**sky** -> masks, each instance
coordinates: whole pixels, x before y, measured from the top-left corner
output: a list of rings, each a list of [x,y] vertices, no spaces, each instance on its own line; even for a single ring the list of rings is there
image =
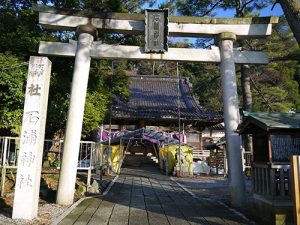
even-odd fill
[[[271,9],[272,7],[272,5],[269,6],[260,11],[260,16],[282,16],[283,14],[283,12],[280,5],[278,4],[276,4],[272,11]],[[216,11],[217,15],[216,17],[225,17],[227,18],[234,17],[234,10],[229,10],[225,11],[221,9],[219,9]]]
[[[269,5],[271,6],[265,8],[260,12],[260,16],[282,16],[283,14],[283,12],[281,8],[280,4],[276,4],[272,11],[271,9],[272,7],[272,5]],[[227,18],[234,17],[234,10],[227,10],[225,11],[221,9],[219,9],[215,11],[217,15],[215,16],[218,17],[223,17]],[[151,8],[158,8],[158,6],[162,3],[166,1],[167,0],[158,0],[157,3]],[[148,4],[145,4],[144,8],[150,8]]]
[[[272,16],[282,16],[283,14],[280,4],[276,4],[272,11],[271,9],[273,5],[269,5],[271,6],[265,8],[259,12],[259,16],[263,17]],[[235,11],[233,10],[227,10],[219,9],[215,11],[216,15],[215,17],[226,18],[230,18],[234,17]],[[173,42],[182,42],[182,41],[187,38],[175,37],[170,37],[170,41]],[[158,8],[158,7],[161,3],[167,1],[165,0],[158,0],[156,4],[152,7],[151,8]],[[188,38],[188,41],[191,43],[195,44],[197,38]],[[145,4],[144,8],[150,8],[149,5],[147,4]]]

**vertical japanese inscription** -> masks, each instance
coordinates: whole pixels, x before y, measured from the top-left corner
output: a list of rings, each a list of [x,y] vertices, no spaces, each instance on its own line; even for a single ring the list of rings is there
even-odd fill
[[[162,46],[163,48],[163,43],[160,37],[160,29],[159,24],[160,26],[161,15],[159,14],[153,14],[153,20],[152,18],[153,26],[153,46],[154,48],[158,47],[158,48]]]
[[[27,79],[27,83],[25,95],[25,102],[23,115],[21,136],[20,145],[20,150],[18,160],[18,164],[16,184],[13,213],[13,218],[31,219],[37,216],[37,210],[39,190],[44,140],[47,106],[49,86],[50,77],[51,63],[46,57],[30,57],[29,67]]]
[[[33,186],[32,179],[30,174],[21,174],[20,177],[20,181],[18,185],[18,186],[20,189],[28,187],[32,188]]]
[[[168,9],[158,10],[160,9],[147,9],[146,11],[145,26],[145,52],[148,53],[163,53],[167,51],[168,49]]]
[[[39,132],[41,109],[42,95],[44,83],[44,78],[45,66],[42,60],[38,60],[30,63],[29,66],[26,91],[25,96],[25,104],[23,118],[21,138],[21,149],[18,162],[18,167],[22,168],[22,170],[18,170],[18,173],[20,173],[19,179],[17,181],[17,187],[21,189],[26,188],[32,188],[32,174],[28,173],[36,164],[35,160],[36,160],[38,138]]]

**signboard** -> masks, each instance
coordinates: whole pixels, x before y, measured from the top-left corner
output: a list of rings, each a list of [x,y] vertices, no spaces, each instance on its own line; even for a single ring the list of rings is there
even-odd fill
[[[168,49],[168,9],[146,9],[145,14],[145,52],[148,53],[163,53],[167,51]]]

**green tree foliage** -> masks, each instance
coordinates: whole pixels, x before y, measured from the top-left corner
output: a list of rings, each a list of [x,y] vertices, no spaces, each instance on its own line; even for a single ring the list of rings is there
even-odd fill
[[[4,135],[9,135],[17,132],[20,128],[22,114],[24,101],[24,93],[25,89],[20,91],[22,95],[17,92],[12,95],[14,81],[16,86],[25,87],[26,78],[25,73],[20,73],[13,70],[3,72],[1,69],[9,65],[14,65],[16,59],[19,63],[28,61],[30,55],[36,55],[38,51],[38,46],[40,41],[61,41],[65,42],[69,39],[75,39],[74,33],[70,32],[56,32],[45,30],[38,24],[38,13],[31,11],[31,1],[27,0],[17,1],[6,0],[0,2],[0,45],[1,57],[0,68],[1,87],[8,87],[12,89],[7,92],[5,88],[1,88],[1,103],[0,107],[1,117],[0,133]],[[89,133],[94,129],[105,119],[105,112],[116,95],[125,100],[129,96],[128,89],[128,79],[124,71],[129,66],[127,62],[119,63],[112,75],[111,62],[101,60],[100,62],[92,60],[92,64],[86,101],[83,129],[83,136],[88,137]],[[74,59],[68,59],[55,57],[51,57],[52,65],[52,70],[48,106],[46,130],[46,136],[51,139],[53,136],[62,137],[66,123],[70,96],[70,90],[74,65]],[[131,1],[120,0],[88,1],[50,1],[47,0],[38,2],[45,4],[52,5],[59,8],[88,9],[106,12],[133,12],[141,10],[141,6],[145,1],[141,0]],[[101,40],[108,43],[134,43],[141,40],[139,36],[131,37],[124,35],[118,35],[102,34]],[[10,59],[9,54],[15,54],[17,57]],[[11,79],[4,79],[9,76]]]
[[[83,128],[82,132],[84,137],[88,137],[91,131],[97,129],[99,125],[105,118],[105,117],[109,112],[109,108],[113,101],[117,97],[123,101],[127,101],[130,94],[128,88],[129,80],[125,72],[127,68],[127,61],[121,61],[115,62],[102,60],[100,61],[93,61],[91,68],[90,75],[89,85],[86,100]]]
[[[41,2],[46,5],[51,5],[57,8],[78,9],[83,9],[92,10],[100,12],[131,12],[131,13],[135,12],[139,12],[143,9],[142,8],[141,6],[148,2],[149,6],[153,5],[156,1],[154,0],[100,0],[102,1],[96,0],[69,0],[65,1],[55,0],[42,0]]]
[[[15,135],[20,134],[20,130],[23,110],[23,106],[25,93],[25,85],[24,81],[27,74],[27,64],[29,63],[24,62],[15,56],[7,53],[6,54],[0,53],[0,116],[0,135],[8,134],[9,135]]]
[[[299,86],[299,65],[295,57],[288,57],[291,55],[297,54],[298,49],[297,42],[293,39],[291,31],[287,25],[285,19],[281,18],[279,24],[274,25],[273,34],[267,40],[253,41],[249,42],[244,46],[252,49],[254,45],[256,50],[268,51],[271,61],[267,66],[251,66],[251,74],[252,88],[254,103],[253,107],[255,111],[263,111],[286,112],[293,111],[300,112],[299,103],[300,103]]]
[[[215,16],[216,11],[217,9],[230,10],[235,10],[235,16],[239,17],[246,16],[250,14],[254,11],[258,11],[264,8],[274,2],[270,0],[256,0],[252,1],[238,0],[234,1],[230,0],[223,0],[211,1],[207,0],[203,1],[191,0],[178,0],[173,2],[176,6],[179,14],[183,15],[192,16],[201,16],[199,17],[208,16]]]
[[[222,96],[221,83],[219,67],[217,65],[213,64],[188,63],[190,64],[183,64],[182,67],[185,68],[184,71],[189,70],[189,73],[181,72],[188,75],[191,79],[193,86],[193,91],[199,103],[205,110],[217,112],[222,112]]]
[[[21,57],[26,61],[30,55],[36,55],[37,53],[39,41],[46,40],[56,40],[56,38],[52,36],[48,32],[44,32],[43,30],[39,29],[38,22],[38,15],[31,10],[30,11],[31,1],[4,1],[4,3],[0,3],[0,49],[2,53],[9,52]]]
[[[18,133],[20,128],[24,97],[27,67],[17,67],[6,70],[8,66],[18,65],[28,61],[30,55],[37,55],[39,41],[66,41],[76,38],[72,32],[54,32],[43,29],[38,23],[38,15],[30,9],[32,2],[28,0],[0,1],[0,83],[1,87],[0,110],[1,115],[0,133],[9,135]],[[300,111],[299,94],[300,70],[298,65],[299,59],[299,49],[295,47],[295,42],[285,22],[281,22],[275,29],[272,36],[266,41],[253,40],[237,44],[248,50],[261,50],[269,52],[273,61],[267,66],[251,66],[251,75],[254,109],[258,111]],[[88,137],[90,132],[94,129],[104,120],[110,106],[116,97],[126,100],[130,94],[127,87],[129,82],[125,72],[136,70],[141,74],[172,75],[177,76],[177,62],[130,62],[126,61],[114,62],[104,60],[98,61],[92,60],[84,118],[83,131],[83,136]],[[74,59],[51,57],[52,67],[46,131],[47,137],[59,136],[63,134],[67,116],[74,63]],[[190,77],[194,87],[194,91],[201,105],[205,108],[215,111],[222,111],[222,99],[220,85],[219,65],[193,63],[179,63],[179,75]],[[250,16],[254,12],[258,14],[260,10],[275,1],[264,1],[260,0],[248,1],[241,0],[237,1],[222,0],[214,1],[178,0],[174,1],[165,1],[160,7],[170,7],[173,15],[214,16],[216,9],[234,10],[237,17]],[[134,0],[87,0],[73,1],[41,0],[36,2],[51,5],[60,8],[83,9],[95,10],[99,12],[143,12],[142,7],[144,3],[152,4],[158,1]],[[143,45],[145,37],[141,36],[101,33],[99,38],[102,42],[131,45]],[[174,38],[169,46],[185,48],[195,47],[186,40],[174,44]],[[195,43],[196,47],[205,48],[214,43],[210,39],[202,39]]]
[[[72,75],[74,60],[72,59],[68,59],[54,58],[54,57],[49,59],[52,61],[52,71],[51,75],[49,93],[48,106],[46,128],[46,134],[47,138],[52,138],[54,135],[57,139],[63,137],[64,132],[64,128],[66,124],[67,115],[69,106],[70,92],[71,87]]]
[[[273,60],[268,66],[251,66],[250,70],[252,84],[253,100],[253,110],[258,111],[273,111],[282,112],[295,111],[299,112],[299,76],[299,50],[289,28],[285,20],[281,20],[279,24],[275,26],[272,36],[266,40],[256,40],[240,41],[236,44],[246,50],[250,50],[267,51]],[[225,0],[215,1],[202,1],[188,0],[186,1],[178,0],[172,2],[177,8],[177,12],[182,15],[195,16],[214,16],[217,9],[228,10],[234,10],[237,17],[242,17],[246,16],[259,15],[260,10],[268,6],[272,5],[275,1],[260,1],[262,0],[246,1],[241,0],[235,1],[229,1]],[[217,101],[221,101],[219,89],[220,85],[219,73],[218,69],[212,66],[203,65],[201,71],[193,75],[194,90],[199,100],[202,105],[212,109],[217,109],[221,108]],[[208,46],[206,43],[212,40],[198,40],[202,47]],[[237,75],[240,80],[241,71],[237,69]],[[187,69],[192,73],[192,69]],[[240,86],[238,92],[241,93]],[[209,68],[215,68],[210,71]]]

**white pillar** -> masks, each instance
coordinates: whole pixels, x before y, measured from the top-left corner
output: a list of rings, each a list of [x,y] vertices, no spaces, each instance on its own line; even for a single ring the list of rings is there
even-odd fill
[[[62,162],[57,196],[57,204],[68,205],[73,203],[74,199],[75,185],[76,179],[78,158],[80,143],[83,119],[85,102],[91,59],[90,55],[91,45],[96,34],[96,29],[90,25],[85,25],[77,27],[77,33],[78,37],[77,48],[75,58],[75,65],[73,75],[70,105],[68,115],[65,137]]]
[[[51,68],[51,63],[47,57],[42,57],[30,56],[24,108],[20,144],[20,149],[18,157],[17,176],[16,181],[12,219],[32,219],[38,215],[38,205],[41,173],[43,153],[45,131],[47,108],[49,87]]]
[[[219,35],[219,42],[221,61],[220,66],[221,72],[224,114],[226,141],[229,175],[230,185],[231,201],[231,205],[241,207],[245,202],[245,186],[242,163],[241,144],[241,139],[239,135],[235,132],[240,121],[238,102],[236,75],[234,58],[233,51],[233,43],[236,38],[235,34],[226,32]]]

